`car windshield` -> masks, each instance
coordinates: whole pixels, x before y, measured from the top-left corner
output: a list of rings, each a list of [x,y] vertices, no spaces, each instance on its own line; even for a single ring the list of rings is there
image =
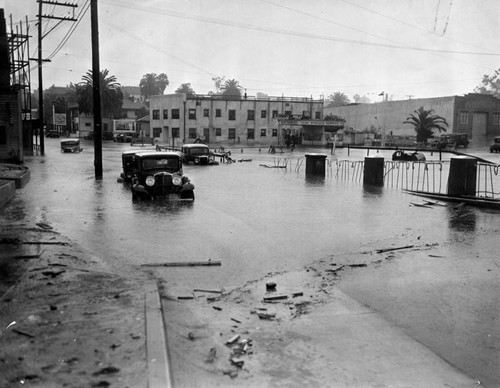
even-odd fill
[[[150,170],[159,169],[168,170],[174,172],[179,169],[179,159],[176,157],[164,157],[160,158],[147,158],[142,160],[142,166],[144,170]]]
[[[64,146],[74,146],[78,145],[78,142],[76,141],[65,141],[61,143]]]
[[[209,153],[209,149],[205,147],[194,147],[190,149],[190,154],[193,155],[208,155]]]

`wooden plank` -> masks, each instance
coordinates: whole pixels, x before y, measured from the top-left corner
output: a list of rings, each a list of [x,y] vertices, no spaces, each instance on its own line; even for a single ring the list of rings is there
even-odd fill
[[[141,264],[142,267],[179,267],[206,266],[221,266],[221,261],[215,261],[209,260],[208,261],[204,261],[182,262],[175,262],[155,263],[151,263]]]

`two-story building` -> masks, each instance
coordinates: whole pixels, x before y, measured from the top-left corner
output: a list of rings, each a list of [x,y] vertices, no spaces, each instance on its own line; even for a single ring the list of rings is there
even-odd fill
[[[271,145],[284,145],[285,137],[294,136],[299,139],[307,139],[315,120],[322,121],[323,115],[323,100],[316,100],[309,98],[267,97],[263,98],[247,97],[230,97],[217,95],[199,95],[171,94],[150,96],[150,126],[151,136],[158,142],[176,146],[186,143],[192,143],[199,139],[211,144],[238,144],[250,146]],[[306,125],[302,125],[295,120],[287,122],[277,119],[285,117],[299,117],[307,121]],[[313,136],[317,139],[318,135]]]

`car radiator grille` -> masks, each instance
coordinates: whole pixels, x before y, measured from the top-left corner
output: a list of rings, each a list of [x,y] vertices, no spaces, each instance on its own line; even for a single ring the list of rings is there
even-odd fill
[[[175,187],[172,182],[172,176],[170,175],[161,175],[163,174],[155,176],[155,184],[154,189],[155,195],[165,195],[171,193],[175,191],[174,189]]]

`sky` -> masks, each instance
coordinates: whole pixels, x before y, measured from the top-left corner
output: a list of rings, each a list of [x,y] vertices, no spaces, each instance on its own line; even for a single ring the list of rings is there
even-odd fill
[[[473,92],[485,75],[492,75],[500,66],[500,3],[495,0],[183,0],[98,0],[98,15],[100,70],[107,69],[122,86],[137,86],[145,73],[166,73],[170,82],[164,94],[174,93],[182,83],[189,83],[198,95],[215,91],[213,76],[237,80],[250,97],[262,93],[272,96],[325,98],[336,92],[343,92],[352,102],[354,95],[367,97],[373,102],[381,101],[383,91],[389,99],[396,100],[461,95]],[[77,17],[77,22],[43,18],[42,56],[50,61],[43,64],[43,88],[81,82],[83,75],[92,68],[90,0],[66,0],[58,2],[77,4],[76,8],[43,3],[42,15]],[[0,8],[4,9],[8,30],[22,21],[25,30],[28,19],[30,39],[30,58],[38,57],[37,26],[38,4],[36,0],[0,0]],[[38,89],[38,73],[36,62],[31,62],[31,90]]]

